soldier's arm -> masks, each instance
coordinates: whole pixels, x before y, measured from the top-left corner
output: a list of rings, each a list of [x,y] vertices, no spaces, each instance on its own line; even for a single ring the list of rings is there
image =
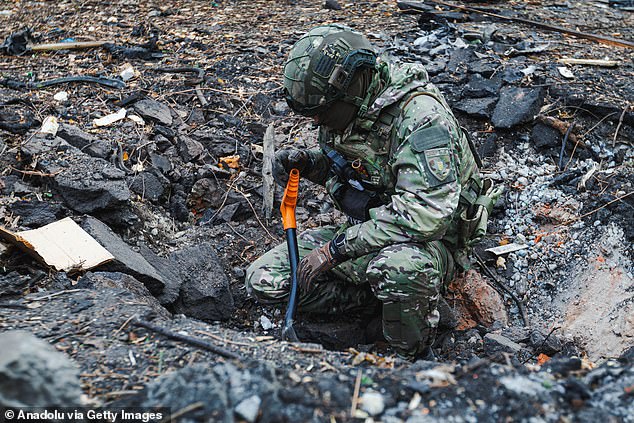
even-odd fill
[[[370,210],[370,220],[347,229],[343,253],[349,257],[356,257],[380,250],[387,245],[410,242],[423,242],[442,238],[451,223],[458,205],[461,187],[456,154],[454,148],[460,133],[453,120],[442,114],[432,113],[414,122],[408,122],[407,136],[397,151],[393,168],[397,175],[396,192],[389,204]]]

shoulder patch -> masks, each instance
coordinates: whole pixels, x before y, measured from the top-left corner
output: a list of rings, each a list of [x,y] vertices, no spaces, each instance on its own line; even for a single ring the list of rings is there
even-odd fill
[[[451,163],[450,150],[447,148],[436,148],[432,149],[428,149],[424,151],[424,164],[426,172],[428,176],[430,187],[435,187],[447,183],[455,181],[456,178]]]
[[[441,147],[445,147],[448,145],[451,138],[448,129],[441,125],[432,125],[432,126],[414,131],[409,137],[409,142],[413,151],[417,153],[420,153],[426,150]]]

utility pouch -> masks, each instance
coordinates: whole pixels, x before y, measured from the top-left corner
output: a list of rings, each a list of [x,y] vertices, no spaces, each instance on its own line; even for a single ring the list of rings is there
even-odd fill
[[[344,186],[339,193],[339,204],[341,205],[341,209],[349,218],[351,222],[358,223],[369,220],[369,210],[374,207],[378,206],[380,202],[375,194],[367,190],[363,191],[359,191],[349,186]]]
[[[482,182],[482,187],[479,194],[472,204],[460,213],[460,232],[459,237],[462,245],[468,247],[474,244],[483,238],[486,233],[488,219],[494,205],[503,191],[503,187],[494,187],[491,179],[484,179]]]

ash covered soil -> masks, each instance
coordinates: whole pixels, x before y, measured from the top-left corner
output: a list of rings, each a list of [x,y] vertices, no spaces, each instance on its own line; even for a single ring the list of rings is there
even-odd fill
[[[0,222],[12,232],[38,228],[69,216],[116,257],[113,261],[89,271],[55,272],[5,240],[0,243],[0,376],[24,384],[23,392],[0,388],[0,405],[169,406],[179,419],[218,421],[501,421],[634,421],[633,149],[634,123],[632,48],[433,4],[406,14],[393,1],[341,2],[341,9],[303,0],[271,2],[1,2],[2,39],[29,26],[36,42],[109,40],[99,48],[9,54],[7,42],[0,59]],[[301,34],[319,23],[344,23],[366,34],[386,57],[423,63],[474,140],[484,163],[482,172],[507,188],[491,217],[487,238],[475,249],[474,270],[446,296],[450,311],[434,348],[438,361],[403,362],[392,354],[377,334],[377,316],[301,316],[298,329],[304,344],[280,342],[278,335],[284,310],[257,305],[242,287],[247,264],[285,238],[276,210],[282,192],[277,191],[273,217],[267,220],[262,205],[263,139],[268,128],[274,132],[275,148],[315,146],[315,132],[309,120],[291,114],[281,95],[281,69],[288,50]],[[634,14],[602,2],[532,2],[467,3],[487,11],[633,43]],[[302,183],[298,216],[299,230],[343,221],[321,189]],[[99,76],[100,82],[69,82],[41,87],[38,83],[71,76]],[[50,115],[60,124],[55,135],[39,133]],[[98,119],[118,113],[121,119],[100,127]],[[505,245],[513,251],[496,255],[486,249]]]

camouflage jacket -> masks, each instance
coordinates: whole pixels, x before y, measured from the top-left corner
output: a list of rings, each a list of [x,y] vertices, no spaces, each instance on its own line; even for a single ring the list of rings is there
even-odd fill
[[[418,64],[381,64],[381,71],[385,86],[366,111],[362,110],[357,118],[342,135],[335,136],[322,129],[320,133],[320,149],[311,151],[317,169],[330,167],[331,173],[321,171],[310,179],[325,186],[339,208],[349,215],[356,214],[348,209],[360,205],[365,208],[363,218],[357,213],[354,220],[342,230],[346,230],[345,254],[352,258],[375,252],[391,244],[443,239],[456,245],[456,227],[461,209],[461,200],[472,186],[480,184],[478,169],[465,135],[439,91],[429,80],[426,70]],[[332,150],[338,152],[356,171],[365,188],[361,194],[339,175],[332,173],[333,165],[327,154]]]

